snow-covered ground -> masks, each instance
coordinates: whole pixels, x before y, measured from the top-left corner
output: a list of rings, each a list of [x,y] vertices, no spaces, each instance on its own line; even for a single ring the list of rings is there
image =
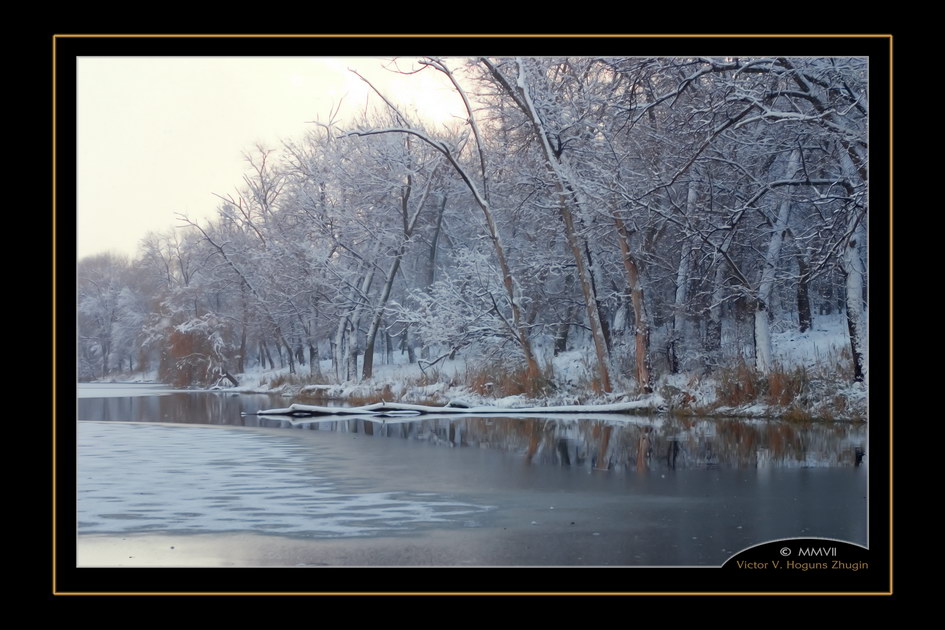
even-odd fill
[[[718,399],[719,375],[699,371],[674,374],[660,374],[653,395],[637,394],[634,380],[617,378],[613,394],[594,394],[590,385],[595,360],[590,349],[566,351],[554,357],[547,351],[544,356],[552,364],[554,389],[539,399],[521,395],[503,395],[500,384],[482,383],[476,392],[467,387],[472,374],[481,374],[483,367],[474,357],[458,356],[421,369],[417,363],[409,363],[405,352],[393,352],[388,363],[382,353],[376,357],[373,378],[366,381],[333,382],[331,360],[321,360],[321,383],[311,377],[308,366],[298,366],[294,378],[286,368],[271,370],[254,369],[238,376],[241,385],[228,391],[261,392],[281,392],[288,398],[379,400],[443,405],[451,402],[469,406],[491,406],[505,408],[623,403],[643,400],[640,411],[672,410],[738,416],[781,416],[804,408],[810,417],[866,418],[867,390],[865,384],[853,383],[847,375],[850,355],[846,318],[841,314],[816,317],[812,329],[802,333],[788,324],[775,325],[772,337],[773,357],[777,369],[787,372],[805,369],[809,383],[792,405],[773,406],[761,400],[739,406],[723,405]],[[108,395],[109,383],[93,384],[95,395]],[[751,365],[751,358],[727,357],[732,366],[742,362]],[[866,343],[866,372],[868,376],[868,347]],[[142,394],[151,388],[147,385],[142,385]]]
[[[813,328],[801,334],[795,327],[772,335],[772,341],[775,361],[786,367],[802,366],[811,367],[836,364],[840,358],[849,361],[850,351],[850,342],[846,319],[842,313],[815,317]],[[865,364],[864,369],[868,368],[868,337],[864,340]],[[864,316],[864,322],[868,323],[868,318]]]

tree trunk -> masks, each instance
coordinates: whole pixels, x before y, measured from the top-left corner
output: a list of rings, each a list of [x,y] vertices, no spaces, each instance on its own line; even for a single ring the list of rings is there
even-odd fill
[[[412,236],[418,220],[428,197],[433,183],[436,177],[436,170],[428,181],[417,205],[416,211],[411,215],[409,211],[409,202],[413,186],[412,176],[407,176],[407,181],[401,196],[401,213],[403,221],[403,240],[398,249],[387,275],[384,286],[378,301],[370,328],[367,334],[363,366],[362,379],[367,380],[373,376],[373,363],[376,338],[401,262],[407,250],[407,246]],[[445,195],[441,209],[441,215],[446,202]],[[435,247],[431,255],[435,258]],[[431,269],[435,261],[431,260]]]
[[[652,392],[652,381],[653,377],[650,356],[650,337],[649,322],[645,306],[643,291],[639,275],[639,269],[635,259],[630,253],[629,236],[625,225],[615,210],[613,216],[626,274],[631,294],[631,303],[634,314],[634,326],[636,361],[636,376],[638,384],[642,391],[648,393]]]
[[[408,359],[409,363],[413,364],[417,361],[414,350],[413,346],[410,342],[408,336],[407,343],[407,347]],[[408,334],[405,330],[405,336]]]
[[[102,355],[102,378],[105,378],[109,370],[108,361],[109,347],[107,343],[103,342],[100,343],[100,347]]]
[[[338,324],[336,332],[335,339],[333,346],[333,364],[336,380],[340,381],[344,381],[342,368],[343,364],[346,324],[346,316],[342,316]]]
[[[846,245],[844,254],[843,267],[846,279],[846,304],[847,318],[854,368],[854,381],[861,382],[865,380],[863,340],[867,331],[863,321],[864,306],[863,301],[863,278],[865,274],[865,269],[860,252],[861,243],[866,241],[866,231],[861,221],[854,229]]]
[[[436,261],[438,250],[438,243],[441,232],[443,219],[447,202],[448,195],[443,194],[442,201],[437,216],[434,232],[430,242],[430,248],[427,271],[426,286],[431,287],[435,280]]]
[[[320,377],[320,372],[319,359],[316,344],[313,345],[310,341],[308,348],[309,348],[309,359],[310,375],[313,377],[317,376]]]
[[[237,373],[245,373],[245,357],[247,349],[247,332],[245,324],[241,328],[240,347],[237,359]]]
[[[688,289],[691,260],[692,244],[687,240],[682,251],[677,271],[675,297],[674,301],[672,329],[668,345],[668,354],[671,373],[679,373],[679,348],[685,321],[685,311],[688,298]]]
[[[809,264],[803,255],[799,254],[797,258],[799,271],[797,291],[797,303],[799,327],[799,332],[804,333],[812,327],[812,316],[810,304],[809,289]]]
[[[711,355],[721,352],[722,320],[722,302],[725,264],[720,262],[716,267],[711,298],[711,302],[709,308],[709,318],[706,326],[705,347],[707,358],[711,362]]]
[[[364,355],[362,377],[363,380],[367,380],[373,377],[373,362],[376,339],[377,335],[391,291],[393,283],[401,262],[402,257],[405,251],[405,246],[402,246],[394,260],[390,269],[381,294],[378,299],[378,304],[373,317],[370,328],[367,334]]]
[[[268,361],[270,370],[274,370],[275,368],[274,362],[268,347],[264,340],[261,339],[260,342],[261,349],[265,357]]]
[[[695,237],[684,242],[677,270],[672,329],[668,346],[668,354],[671,373],[679,373],[679,348],[684,332],[685,316],[688,298],[688,289],[692,255]],[[690,180],[688,184],[686,208],[688,213],[696,212],[697,190],[694,181]]]
[[[757,371],[768,374],[772,366],[772,351],[769,320],[769,308],[777,272],[781,250],[793,203],[789,189],[780,204],[776,221],[772,228],[758,289],[755,297],[754,318],[755,363]],[[792,178],[797,170],[800,159],[800,151],[796,149],[791,152],[785,174],[785,178]]]
[[[356,362],[359,323],[361,314],[374,277],[376,267],[372,266],[370,270],[361,280],[360,287],[352,292],[352,300],[355,304],[354,308],[346,315],[341,317],[336,334],[335,361],[336,377],[340,380],[347,380],[357,378],[357,369],[351,370],[351,353],[355,354],[354,366]]]
[[[572,322],[574,320],[577,308],[572,306],[568,311],[566,315],[565,321],[558,323],[555,329],[554,352],[555,356],[567,351],[567,344]]]
[[[607,393],[612,391],[609,369],[609,357],[607,344],[604,339],[602,322],[590,273],[585,264],[583,240],[576,232],[574,216],[571,209],[572,205],[578,206],[576,198],[577,192],[573,186],[571,170],[560,153],[556,154],[550,145],[548,135],[540,116],[532,101],[527,85],[525,68],[520,58],[518,59],[519,75],[517,84],[522,100],[515,99],[517,103],[531,122],[535,136],[542,148],[545,158],[545,165],[554,178],[559,198],[560,212],[565,229],[566,240],[575,260],[586,306],[588,321],[597,359],[600,384],[602,390]]]
[[[866,223],[865,209],[863,215],[852,214],[848,226],[849,237],[845,248],[843,262],[843,271],[845,278],[845,297],[847,318],[854,369],[854,382],[862,382],[867,379],[865,364],[864,342],[866,330],[863,320],[864,307],[863,296],[863,284],[866,273],[861,252],[867,245]],[[859,158],[852,147],[842,154],[843,166],[848,175],[858,173],[865,184],[867,180],[866,161]],[[854,160],[861,166],[857,167]]]
[[[281,331],[277,327],[277,333],[282,343],[282,347],[285,349],[289,365],[289,374],[296,374],[295,361],[293,350]]]
[[[240,347],[237,368],[238,373],[245,373],[245,359],[247,351],[247,332],[248,308],[246,290],[246,284],[241,280],[240,284],[241,306],[241,326]]]
[[[599,312],[597,306],[597,299],[586,268],[584,264],[584,259],[579,242],[579,238],[575,232],[573,217],[563,194],[561,200],[561,213],[565,229],[565,235],[578,269],[578,276],[581,286],[586,306],[588,320],[597,358],[600,386],[603,392],[608,393],[612,391],[608,365],[609,360],[606,345],[601,330]]]
[[[755,308],[753,312],[753,342],[755,350],[755,367],[760,372],[766,374],[770,371],[772,363],[772,347],[770,333],[770,328],[769,315],[766,303],[760,300],[755,300]]]
[[[599,266],[594,265],[594,260],[588,242],[584,239],[585,251],[587,257],[589,274],[593,294],[595,297],[595,302],[600,324],[600,328],[608,355],[612,352],[612,337],[609,322],[607,318],[604,314],[604,309],[599,297],[598,285],[601,284],[599,276]]]
[[[357,378],[357,369],[359,350],[357,342],[357,328],[353,328],[349,330],[349,340],[346,367],[346,380],[349,380]]]

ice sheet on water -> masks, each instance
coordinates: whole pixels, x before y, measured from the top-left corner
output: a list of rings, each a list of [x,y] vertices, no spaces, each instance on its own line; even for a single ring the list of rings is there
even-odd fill
[[[79,383],[77,387],[77,398],[84,398],[136,397],[169,394],[175,391],[166,385],[160,384],[125,383]]]
[[[311,452],[290,439],[264,433],[203,426],[166,426],[117,423],[80,422],[78,427],[77,510],[79,533],[166,531],[193,532],[248,531],[322,537],[373,535],[467,520],[469,516],[486,511],[491,507],[455,500],[445,496],[407,492],[378,492],[346,487],[341,478],[328,479],[330,471],[313,462]]]

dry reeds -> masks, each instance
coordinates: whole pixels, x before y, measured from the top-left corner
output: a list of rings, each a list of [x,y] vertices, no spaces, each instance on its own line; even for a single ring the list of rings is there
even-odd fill
[[[748,365],[742,360],[733,368],[720,370],[718,374],[718,384],[716,388],[716,405],[737,407],[758,402],[784,407],[792,405],[806,390],[811,380],[804,366],[786,370],[780,366],[775,366],[765,374]]]
[[[472,368],[467,368],[464,385],[472,392],[489,397],[501,397],[519,395],[523,395],[534,398],[548,395],[554,391],[554,386],[549,365],[537,378],[530,377],[527,368],[491,365],[483,365]]]

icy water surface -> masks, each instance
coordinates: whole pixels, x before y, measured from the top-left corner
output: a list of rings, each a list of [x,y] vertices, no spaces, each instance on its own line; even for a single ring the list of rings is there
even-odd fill
[[[79,426],[78,524],[80,533],[161,531],[170,528],[183,532],[232,531],[268,531],[310,536],[358,536],[412,529],[427,525],[452,522],[485,511],[490,507],[464,503],[431,493],[373,491],[357,474],[341,474],[347,466],[327,449],[315,449],[295,438],[254,431],[223,430],[213,427],[81,422]]]
[[[80,398],[78,408],[77,514],[79,542],[159,536],[195,541],[200,536],[266,535],[266,540],[294,540],[306,563],[372,565],[684,565],[717,566],[742,549],[767,540],[800,536],[834,538],[866,545],[867,469],[864,429],[845,425],[797,425],[761,421],[609,417],[489,418],[447,418],[375,423],[362,419],[297,422],[239,414],[285,404],[265,396],[236,396],[217,393],[152,394],[138,391],[134,397]],[[257,564],[299,564],[296,551],[273,558],[252,557]]]

